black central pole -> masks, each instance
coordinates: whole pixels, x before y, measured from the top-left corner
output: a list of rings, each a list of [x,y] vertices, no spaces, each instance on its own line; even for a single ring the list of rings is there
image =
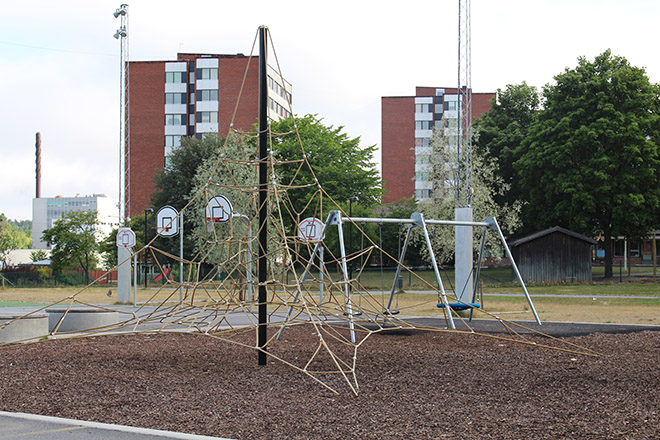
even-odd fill
[[[268,101],[267,78],[267,29],[264,25],[259,30],[259,120],[258,124],[259,166],[259,242],[258,265],[258,325],[257,345],[259,349],[258,365],[267,365],[266,345],[267,341],[267,293],[266,289],[267,273],[267,217],[268,213],[267,198],[268,193],[267,170],[267,155],[268,151],[267,144],[267,115]]]

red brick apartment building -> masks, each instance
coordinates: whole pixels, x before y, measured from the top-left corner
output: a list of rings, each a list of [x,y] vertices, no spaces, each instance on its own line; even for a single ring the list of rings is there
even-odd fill
[[[458,100],[457,88],[416,87],[416,96],[394,97],[382,97],[382,132],[381,153],[382,175],[385,190],[384,203],[393,203],[405,198],[415,197],[418,201],[430,197],[433,190],[432,183],[426,174],[421,153],[428,148],[433,131],[444,120],[447,128],[455,127],[458,116],[457,104]],[[490,99],[495,97],[495,93],[472,93],[472,115],[474,120],[490,109]]]
[[[130,153],[129,168],[130,184],[124,181],[127,197],[130,201],[127,215],[137,215],[150,206],[150,196],[154,189],[153,180],[158,170],[164,167],[167,154],[181,143],[181,137],[192,136],[200,138],[206,133],[217,133],[222,136],[228,134],[233,118],[233,128],[247,131],[252,130],[258,118],[258,57],[248,57],[241,54],[231,55],[205,54],[179,54],[174,61],[129,61],[129,93]],[[269,104],[269,118],[276,119],[289,117],[292,86],[269,66],[268,70]]]

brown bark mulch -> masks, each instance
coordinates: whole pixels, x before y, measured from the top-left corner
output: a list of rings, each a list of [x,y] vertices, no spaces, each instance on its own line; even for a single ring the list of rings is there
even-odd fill
[[[338,375],[326,379],[340,394],[335,394],[289,366],[271,360],[267,366],[257,366],[257,352],[202,336],[186,334],[103,336],[71,340],[58,340],[0,350],[0,410],[22,412],[239,439],[646,439],[660,439],[660,331],[625,334],[594,334],[569,339],[602,354],[596,358],[477,336],[445,333],[400,331],[371,335],[358,352],[359,395],[355,396]],[[297,350],[305,350],[308,338],[314,336],[307,326],[289,329],[272,351],[295,360]]]

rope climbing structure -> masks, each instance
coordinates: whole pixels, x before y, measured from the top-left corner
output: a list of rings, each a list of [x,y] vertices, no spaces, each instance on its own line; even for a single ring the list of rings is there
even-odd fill
[[[347,215],[316,177],[294,121],[292,132],[274,134],[267,123],[254,132],[244,133],[228,126],[224,146],[205,178],[181,212],[195,224],[197,247],[194,255],[174,255],[156,247],[157,238],[170,229],[170,225],[158,225],[158,235],[129,258],[142,261],[148,256],[162,276],[162,284],[140,292],[149,296],[136,302],[134,307],[99,305],[83,301],[84,294],[95,282],[56,303],[4,321],[2,329],[57,308],[58,313],[44,334],[11,341],[3,345],[51,339],[129,333],[183,332],[254,351],[261,357],[281,362],[337,393],[337,384],[343,383],[356,395],[359,391],[358,378],[359,352],[372,335],[394,329],[406,329],[477,334],[468,319],[457,311],[458,305],[445,290],[434,260],[435,282],[427,281],[404,263],[411,229],[421,229],[430,246],[428,226],[453,228],[457,222],[425,219],[419,213],[408,219],[374,219]],[[366,225],[387,222],[408,228],[400,255],[390,255],[366,233]],[[391,291],[369,289],[360,280],[372,260],[385,258],[395,262],[397,268]],[[417,303],[406,302],[393,309],[396,282],[404,273],[435,295],[420,295]],[[264,135],[270,143],[275,138],[293,138],[299,140],[299,156],[294,159],[279,158],[271,147],[262,155],[255,140]],[[285,358],[277,348],[279,344],[287,344],[287,328],[304,325],[311,337],[295,358]],[[64,325],[73,315],[92,311],[117,314],[114,321],[77,328]],[[497,338],[532,344],[521,332],[522,326],[493,315],[482,307],[479,313],[500,323],[507,330]],[[437,326],[421,324],[412,317],[427,305],[439,319]],[[590,355],[596,353],[549,337],[547,347]],[[481,230],[494,232],[504,239],[495,218],[469,224]],[[360,247],[347,249],[344,241],[346,225],[351,225]],[[309,193],[304,206],[296,206],[290,194],[301,191]],[[537,321],[538,317],[523,282],[518,278]],[[300,183],[298,176],[304,173],[312,176],[312,182]],[[180,277],[168,276],[171,267],[180,267]],[[284,166],[293,171],[285,179],[279,170]],[[460,308],[472,309],[481,305],[463,302]],[[259,182],[260,170],[266,170],[266,183]]]

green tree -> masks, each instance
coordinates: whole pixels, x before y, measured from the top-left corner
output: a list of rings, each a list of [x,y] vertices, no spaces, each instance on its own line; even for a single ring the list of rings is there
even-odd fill
[[[193,255],[203,252],[207,262],[225,261],[238,252],[244,251],[245,244],[236,242],[223,246],[212,246],[211,249],[205,248],[209,243],[215,242],[229,234],[236,236],[246,235],[249,223],[256,238],[256,218],[258,209],[254,196],[257,185],[257,174],[256,149],[254,143],[243,143],[239,136],[233,136],[226,140],[213,136],[206,136],[205,143],[218,143],[216,153],[211,155],[198,167],[197,172],[191,182],[192,189],[189,195],[190,205],[185,214],[192,226],[187,231],[194,247]],[[236,217],[225,223],[208,224],[204,217],[208,200],[217,196],[224,196],[230,201],[234,214],[246,217]]]
[[[393,260],[385,259],[384,264],[389,265],[396,265],[396,261],[399,257],[402,249],[407,231],[407,226],[403,225],[389,224],[384,224],[380,226],[383,230],[379,232],[379,239],[382,232],[382,246],[384,251],[395,259]],[[419,212],[419,208],[417,203],[414,198],[408,199],[404,198],[397,202],[385,205],[377,211],[375,216],[389,218],[409,219],[414,212]],[[425,262],[422,256],[422,248],[419,241],[411,241],[408,246],[405,258],[405,261],[408,266],[422,266]]]
[[[8,220],[4,214],[0,214],[0,262],[0,266],[4,267],[8,256],[11,250],[29,248],[31,240],[27,233],[18,227],[15,222]]]
[[[382,193],[382,185],[374,162],[375,146],[360,147],[360,138],[350,139],[343,131],[343,127],[326,126],[317,116],[307,115],[295,120],[298,136],[294,129],[294,120],[290,118],[272,123],[271,128],[273,133],[272,148],[276,159],[280,161],[277,171],[278,180],[283,185],[290,186],[287,192],[291,205],[303,215],[304,208],[317,194],[319,184],[328,195],[337,203],[347,202],[350,197],[358,197],[358,204],[364,207],[372,207],[379,203]],[[311,171],[302,160],[303,154],[310,166]]]
[[[459,160],[463,162],[462,168],[468,166],[466,157],[457,158],[451,138],[445,137],[442,130],[435,130],[430,144],[429,157],[425,162],[431,164],[430,172],[433,182],[432,197],[419,202],[419,209],[427,219],[451,219],[455,218],[456,198],[456,179],[452,178]],[[473,151],[471,165],[473,170],[471,182],[473,219],[480,221],[489,216],[495,216],[505,234],[511,234],[520,227],[520,203],[497,203],[495,197],[508,190],[508,186],[496,174],[496,165],[494,159],[485,157],[477,151]],[[453,261],[455,250],[455,232],[453,227],[438,226],[429,231],[436,258],[440,264]],[[498,258],[502,253],[500,239],[493,234],[486,234],[486,249],[491,257]],[[431,261],[427,246],[419,228],[415,228],[413,238],[415,243],[420,246],[422,255],[427,262]],[[474,227],[474,250],[478,251],[481,231]]]
[[[506,204],[511,205],[520,198],[524,191],[519,184],[520,180],[513,165],[523,153],[521,147],[531,125],[535,120],[540,107],[540,96],[536,88],[524,82],[520,84],[507,85],[505,90],[498,89],[496,96],[490,101],[491,109],[480,117],[473,125],[475,134],[474,141],[474,148],[484,159],[495,164],[493,175],[497,180],[488,183],[494,186],[494,200],[499,204]]]
[[[659,86],[650,82],[643,69],[631,66],[625,58],[613,55],[608,50],[591,61],[581,57],[575,69],[567,69],[555,77],[556,84],[544,88],[545,108],[539,112],[537,121],[532,124],[524,146],[525,152],[515,165],[521,177],[521,185],[529,191],[524,217],[537,228],[559,225],[587,235],[602,234],[605,240],[605,277],[612,277],[612,257],[611,238],[620,235],[637,237],[646,235],[653,228],[657,227],[660,202],[660,142]]]
[[[118,263],[118,248],[116,242],[116,237],[119,229],[115,228],[99,242],[99,252],[102,256],[103,264],[106,269],[114,268]],[[135,216],[131,217],[129,227],[135,232],[136,238],[136,243],[133,249],[136,251],[143,248],[145,244],[144,238],[145,224],[145,217],[143,213]],[[156,231],[152,229],[156,221],[155,213],[149,213],[147,216],[147,238],[149,241],[155,236]],[[160,247],[168,244],[167,240],[172,240],[167,238],[159,238],[155,244],[156,248],[163,249]],[[175,239],[177,250],[175,255],[178,255],[178,251],[179,241]]]
[[[32,262],[36,262],[44,260],[48,258],[48,254],[45,250],[39,249],[38,250],[32,251],[30,254],[30,258]]]
[[[152,205],[155,211],[166,205],[170,205],[180,212],[188,204],[195,185],[195,178],[201,165],[207,160],[216,160],[226,140],[213,134],[209,134],[200,139],[184,137],[180,146],[173,149],[166,159],[166,166],[156,174],[154,181],[155,189],[151,196]],[[184,215],[184,255],[188,256],[192,255],[195,245],[191,235],[185,231],[191,231],[195,224],[192,212]],[[157,244],[163,245],[163,249],[175,255],[179,255],[179,241],[175,239],[164,239]],[[131,225],[137,236],[142,229],[134,229],[139,226],[143,228],[143,220],[138,218],[143,216],[135,216],[140,225]]]
[[[51,259],[53,270],[82,269],[89,282],[89,270],[93,269],[97,263],[97,253],[99,249],[95,232],[98,226],[97,212],[93,211],[73,211],[66,214],[51,227],[44,230],[42,239],[52,246]]]

